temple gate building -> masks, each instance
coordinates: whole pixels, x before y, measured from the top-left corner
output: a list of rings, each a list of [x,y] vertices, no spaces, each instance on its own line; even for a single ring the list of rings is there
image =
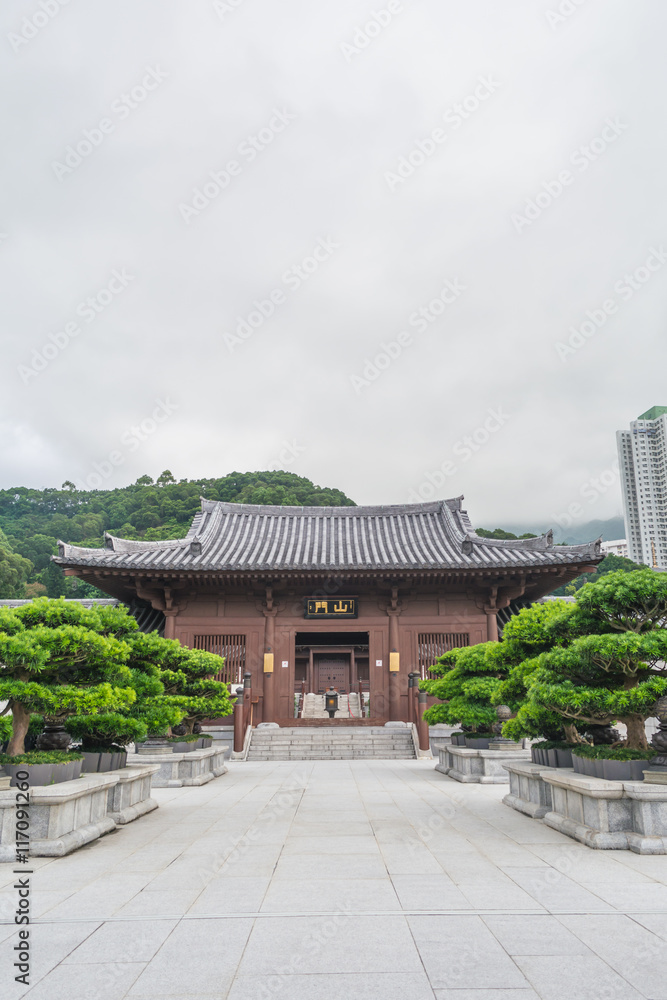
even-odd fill
[[[204,500],[185,539],[138,542],[105,535],[105,548],[91,549],[62,543],[56,560],[68,575],[78,576],[126,603],[138,600],[165,616],[164,636],[226,657],[222,678],[235,683],[249,670],[255,702],[254,720],[294,724],[295,696],[303,690],[321,695],[330,685],[342,693],[363,691],[369,717],[378,722],[408,720],[408,673],[417,671],[423,676],[445,650],[498,638],[499,623],[512,609],[534,601],[582,573],[592,572],[603,557],[599,542],[573,546],[554,546],[552,532],[532,539],[501,541],[477,536],[459,499],[395,506],[318,507],[261,506]]]

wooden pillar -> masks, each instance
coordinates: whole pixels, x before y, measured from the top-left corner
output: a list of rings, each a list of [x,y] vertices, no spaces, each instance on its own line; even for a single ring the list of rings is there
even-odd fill
[[[488,603],[484,606],[484,610],[487,616],[487,641],[498,641],[498,625],[497,621],[498,601],[498,585],[493,585],[490,589]]]
[[[243,718],[244,736],[246,728],[251,725],[252,717],[252,675],[250,671],[246,671],[243,676]]]
[[[244,711],[243,696],[241,695],[235,702],[233,710],[234,732],[234,745],[233,743],[234,752],[238,753],[243,751],[245,733],[244,720]]]
[[[169,639],[175,639],[175,621],[178,613],[175,609],[170,611],[165,611],[165,621],[164,638]]]
[[[417,705],[417,713],[418,717],[417,721],[419,744],[421,750],[426,751],[430,749],[430,737],[428,724],[424,718],[424,714],[427,709],[427,692],[419,690],[417,693],[418,698]]]
[[[315,693],[314,680],[314,659],[312,647],[309,650],[308,675],[307,683],[308,685],[308,693]]]
[[[276,722],[276,698],[274,665],[275,667],[275,620],[278,609],[274,607],[271,587],[266,587],[266,603],[263,610],[265,618],[265,629],[263,667],[263,710],[262,717],[264,722]]]
[[[398,588],[394,587],[392,591],[391,605],[386,609],[389,620],[389,676],[388,680],[389,692],[389,721],[401,721],[401,683],[398,618],[401,612],[398,600]]]

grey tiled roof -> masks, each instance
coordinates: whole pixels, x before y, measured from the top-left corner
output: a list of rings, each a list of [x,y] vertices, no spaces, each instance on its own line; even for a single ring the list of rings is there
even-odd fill
[[[102,569],[207,571],[326,570],[429,570],[555,566],[598,561],[602,558],[599,541],[585,545],[554,547],[551,532],[534,539],[501,541],[477,537],[465,511],[461,509],[461,498],[419,504],[384,506],[311,507],[261,506],[204,500],[185,539],[156,541],[125,540],[106,535],[106,549],[86,549],[60,542],[60,553],[54,560],[64,566],[83,566]]]

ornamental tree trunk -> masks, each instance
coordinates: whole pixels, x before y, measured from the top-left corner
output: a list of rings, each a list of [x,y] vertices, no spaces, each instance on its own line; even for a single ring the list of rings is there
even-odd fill
[[[8,744],[6,753],[13,756],[25,753],[25,738],[27,734],[30,722],[30,714],[21,703],[12,702],[12,736]]]
[[[648,749],[648,744],[645,731],[645,723],[643,717],[635,716],[619,717],[619,721],[623,722],[627,728],[627,747],[632,749],[643,750]]]
[[[563,722],[563,728],[566,741],[571,744],[576,744],[581,742],[578,732],[574,723]]]

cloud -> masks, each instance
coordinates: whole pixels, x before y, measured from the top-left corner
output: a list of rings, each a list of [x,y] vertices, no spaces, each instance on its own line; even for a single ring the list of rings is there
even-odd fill
[[[651,405],[664,402],[666,268],[659,271],[564,363],[556,348],[613,294],[614,283],[667,240],[663,171],[665,135],[664,11],[615,1],[581,4],[562,22],[554,23],[557,1],[404,2],[368,27],[384,5],[280,3],[156,0],[61,4],[45,23],[38,4],[6,0],[0,13],[0,41],[6,45],[0,77],[14,96],[1,111],[6,150],[0,218],[4,346],[2,375],[3,485],[49,486],[88,475],[165,396],[178,403],[174,414],[114,469],[109,486],[169,467],[178,478],[265,468],[286,453],[290,470],[344,490],[358,502],[402,503],[500,406],[511,416],[435,491],[440,497],[463,493],[476,524],[542,523],[578,499],[582,485],[612,465],[616,431]],[[350,380],[406,329],[413,340],[361,393]],[[448,282],[459,281],[467,290],[423,331],[409,319]],[[232,351],[224,336],[278,288],[286,299]],[[519,233],[511,220],[565,171],[574,177]],[[123,268],[134,278],[87,322],[79,307],[100,294]],[[293,289],[284,282],[323,239],[338,247]],[[81,329],[28,380],[20,372],[77,321]],[[593,159],[576,152],[593,146],[611,117],[625,126]],[[594,517],[611,517],[622,507],[616,486],[597,501]],[[202,210],[185,220],[182,210],[214,177]],[[386,183],[403,159],[411,165],[404,183]],[[495,83],[473,108],[480,79]],[[69,154],[72,172],[53,170]]]

